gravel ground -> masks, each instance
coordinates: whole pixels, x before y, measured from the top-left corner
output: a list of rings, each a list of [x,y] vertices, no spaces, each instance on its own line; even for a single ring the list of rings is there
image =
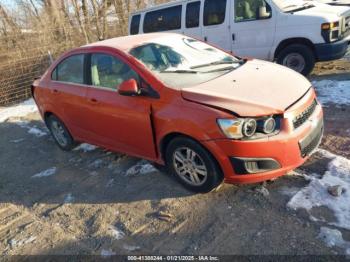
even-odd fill
[[[84,145],[71,152],[63,152],[54,143],[38,114],[32,113],[24,117],[12,118],[0,124],[0,250],[1,254],[94,254],[106,256],[114,254],[275,254],[347,254],[350,250],[350,228],[335,225],[336,213],[324,206],[314,207],[309,210],[289,208],[288,204],[295,194],[307,186],[316,174],[320,177],[326,174],[332,158],[319,151],[301,168],[277,180],[266,183],[246,186],[223,185],[218,191],[207,194],[192,194],[184,189],[168,175],[155,169],[146,161]],[[328,104],[325,108],[326,131],[321,147],[329,152],[350,159],[350,135],[349,105]],[[335,80],[349,80],[350,63],[344,60],[319,65],[312,76],[312,80],[330,79]],[[340,232],[340,236],[328,232]]]

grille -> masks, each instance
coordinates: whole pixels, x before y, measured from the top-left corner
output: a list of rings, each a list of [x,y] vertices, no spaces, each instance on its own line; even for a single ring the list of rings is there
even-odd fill
[[[323,121],[314,131],[309,137],[302,142],[299,143],[301,154],[301,155],[303,158],[310,155],[313,151],[317,148],[321,141],[323,133]]]
[[[315,99],[310,106],[304,111],[299,115],[294,118],[293,123],[294,128],[296,129],[305,123],[313,113],[315,110],[317,105],[317,101]]]

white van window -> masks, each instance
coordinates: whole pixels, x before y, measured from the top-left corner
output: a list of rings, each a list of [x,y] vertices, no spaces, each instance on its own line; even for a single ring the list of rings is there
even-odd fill
[[[175,6],[154,11],[149,12],[145,14],[143,29],[144,33],[148,33],[155,32],[172,30],[181,29],[181,21],[182,5],[177,5],[179,6]]]
[[[198,2],[192,2],[187,4],[186,11],[186,28],[194,28],[199,26],[200,7],[200,1],[196,1]]]
[[[235,22],[251,21],[258,20],[260,16],[259,14],[262,13],[270,13],[271,15],[271,7],[263,0],[235,0]]]
[[[244,62],[220,50],[202,42],[191,38],[177,38],[161,38],[132,49],[129,53],[141,62],[164,83],[170,88],[178,89],[202,83],[223,75],[239,67]]]
[[[216,25],[221,24],[225,21],[226,8],[227,0],[205,0],[204,7],[204,26]]]
[[[139,28],[141,15],[134,15],[132,18],[130,28],[130,34],[133,35],[138,34],[139,32]]]

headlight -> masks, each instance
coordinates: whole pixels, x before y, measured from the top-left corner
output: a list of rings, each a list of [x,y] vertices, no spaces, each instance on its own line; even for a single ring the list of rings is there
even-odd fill
[[[231,119],[218,119],[218,124],[220,128],[225,135],[227,137],[231,139],[236,139],[251,138],[256,135],[260,134],[260,136],[270,134],[276,131],[277,126],[276,121],[273,117],[267,117],[259,119],[248,118],[244,119],[243,118]]]
[[[339,40],[339,39],[341,35],[340,23],[338,20],[337,22],[325,23],[324,22],[321,26],[322,35],[326,42],[333,42]]]
[[[276,126],[276,122],[274,118],[270,117],[272,118],[269,118],[264,121],[263,122],[263,132],[266,134],[270,134],[275,131]]]

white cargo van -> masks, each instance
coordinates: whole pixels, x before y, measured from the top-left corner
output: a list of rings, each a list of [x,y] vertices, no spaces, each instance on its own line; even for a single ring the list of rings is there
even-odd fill
[[[350,9],[346,7],[332,6],[312,1],[286,0],[180,0],[153,7],[131,14],[129,21],[129,34],[136,34],[167,31],[180,33],[200,39],[244,57],[252,57],[277,62],[306,75],[310,73],[314,67],[315,62],[333,60],[343,57],[347,50],[350,40]]]
[[[316,0],[319,2],[326,4],[337,6],[346,6],[350,7],[350,0]]]

